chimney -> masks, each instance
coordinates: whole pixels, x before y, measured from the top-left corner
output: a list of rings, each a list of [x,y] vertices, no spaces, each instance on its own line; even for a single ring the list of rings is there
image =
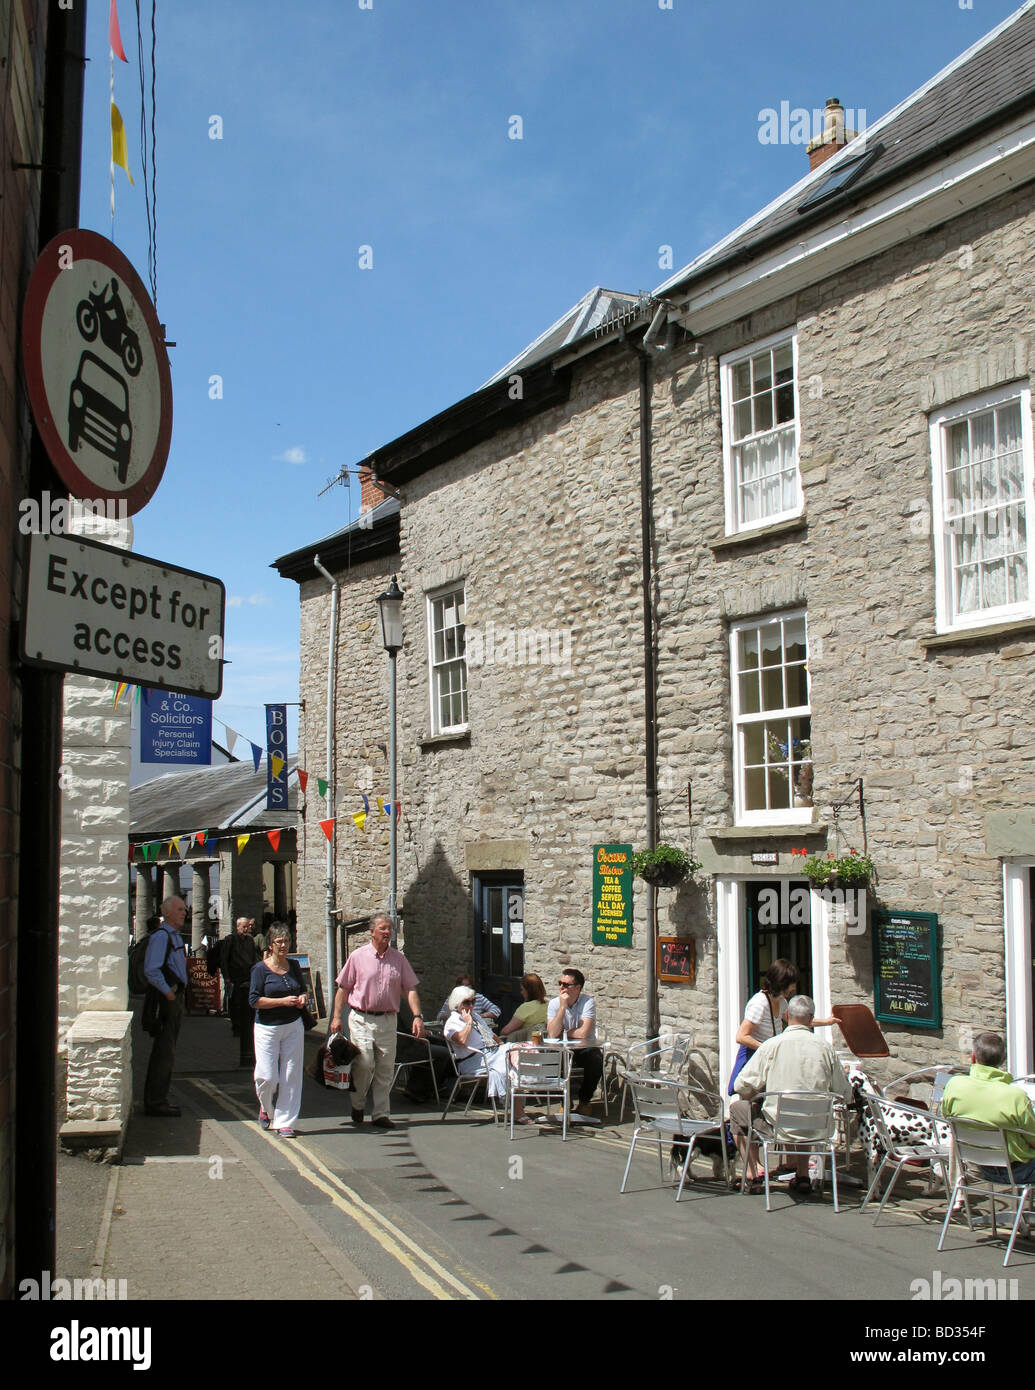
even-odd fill
[[[823,133],[808,144],[807,149],[811,170],[815,170],[857,136],[858,131],[845,129],[845,111],[837,97],[826,100]]]
[[[374,481],[372,468],[368,463],[360,466],[359,473],[361,490],[360,509],[361,514],[370,511],[384,499],[385,495]]]

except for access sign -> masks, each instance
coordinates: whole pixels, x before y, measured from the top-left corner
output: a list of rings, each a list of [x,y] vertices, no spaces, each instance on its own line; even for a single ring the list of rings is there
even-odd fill
[[[28,285],[23,314],[23,359],[32,412],[50,458],[74,498],[123,501],[128,515],[139,511],[155,493],[168,459],[172,425],[171,375],[163,335],[148,293],[123,253],[109,240],[87,229],[69,229],[52,239],[39,257]]]
[[[221,695],[225,593],[222,581],[77,536],[37,533],[31,537],[22,649],[23,660],[32,664],[216,699]]]

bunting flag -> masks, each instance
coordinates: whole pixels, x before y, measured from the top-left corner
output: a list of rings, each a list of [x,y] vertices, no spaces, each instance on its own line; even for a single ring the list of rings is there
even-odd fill
[[[205,840],[205,850],[208,855],[213,856],[218,848],[218,838],[212,837]]]
[[[137,848],[134,844],[130,843],[129,848],[129,862],[133,863],[135,857],[135,853]]]
[[[128,682],[118,682],[115,687],[113,703],[113,709],[117,709],[120,700],[122,696],[128,688]]]
[[[275,754],[271,755],[271,766],[274,779],[278,778],[282,769],[285,765],[285,759]]]
[[[170,841],[170,852],[180,857],[181,857],[180,843],[181,837],[173,837]]]
[[[390,800],[386,800],[383,804],[383,808],[389,819],[391,819],[392,813],[392,803]]]
[[[396,805],[396,817],[397,823],[401,818],[401,802],[397,800]]]
[[[364,831],[367,814],[366,810],[361,812],[352,813],[352,818],[357,827],[360,831]]]
[[[276,829],[267,832],[267,837],[274,851],[278,851],[282,830]]]
[[[320,821],[320,825],[328,841],[332,841],[333,832],[335,822],[333,817]]]
[[[303,795],[305,794],[309,774],[306,770],[298,769],[297,772],[298,781]]]
[[[318,793],[322,798],[326,798],[328,785],[327,780],[318,777],[317,782]]]
[[[122,42],[116,4],[116,0],[110,0],[109,21],[109,44],[114,56],[128,63]]]
[[[378,809],[378,815],[383,814],[385,810],[385,804],[383,798],[378,797],[376,798]]]
[[[231,757],[238,737],[238,734],[228,726],[223,724],[226,733],[227,751]]]
[[[251,742],[250,744],[253,760],[254,771],[258,772],[262,754],[262,748]]]
[[[128,161],[127,141],[125,127],[122,116],[113,100],[111,106],[111,163],[124,169],[131,184],[134,184]]]
[[[236,836],[238,854],[241,853],[251,838],[250,834],[245,834]]]
[[[370,813],[370,806],[368,798],[365,794],[361,793],[361,798],[363,802],[364,811],[367,815]]]
[[[201,830],[194,833],[193,838],[195,845],[202,845],[206,839],[206,834],[204,830]]]

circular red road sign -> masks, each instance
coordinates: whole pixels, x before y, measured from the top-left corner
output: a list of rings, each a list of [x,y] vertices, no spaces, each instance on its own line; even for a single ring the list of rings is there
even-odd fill
[[[168,458],[172,425],[172,389],[168,358],[153,304],[142,282],[122,252],[108,239],[86,229],[71,229],[55,236],[43,250],[32,272],[24,304],[22,327],[23,361],[33,415],[50,458],[74,498],[124,502],[129,515],[143,508],[157,489]]]

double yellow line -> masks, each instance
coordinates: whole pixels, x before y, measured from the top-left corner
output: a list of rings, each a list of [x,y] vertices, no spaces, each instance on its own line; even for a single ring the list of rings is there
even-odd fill
[[[305,1179],[327,1196],[335,1207],[364,1231],[404,1268],[413,1279],[436,1299],[477,1301],[484,1297],[495,1299],[499,1296],[488,1286],[462,1271],[470,1283],[465,1283],[420,1246],[386,1216],[368,1203],[322,1162],[303,1141],[278,1142],[278,1149]],[[220,1089],[199,1078],[191,1078],[191,1083],[203,1091],[229,1112],[246,1121],[253,1119],[253,1114],[227,1097]],[[273,1141],[272,1132],[266,1137]]]

